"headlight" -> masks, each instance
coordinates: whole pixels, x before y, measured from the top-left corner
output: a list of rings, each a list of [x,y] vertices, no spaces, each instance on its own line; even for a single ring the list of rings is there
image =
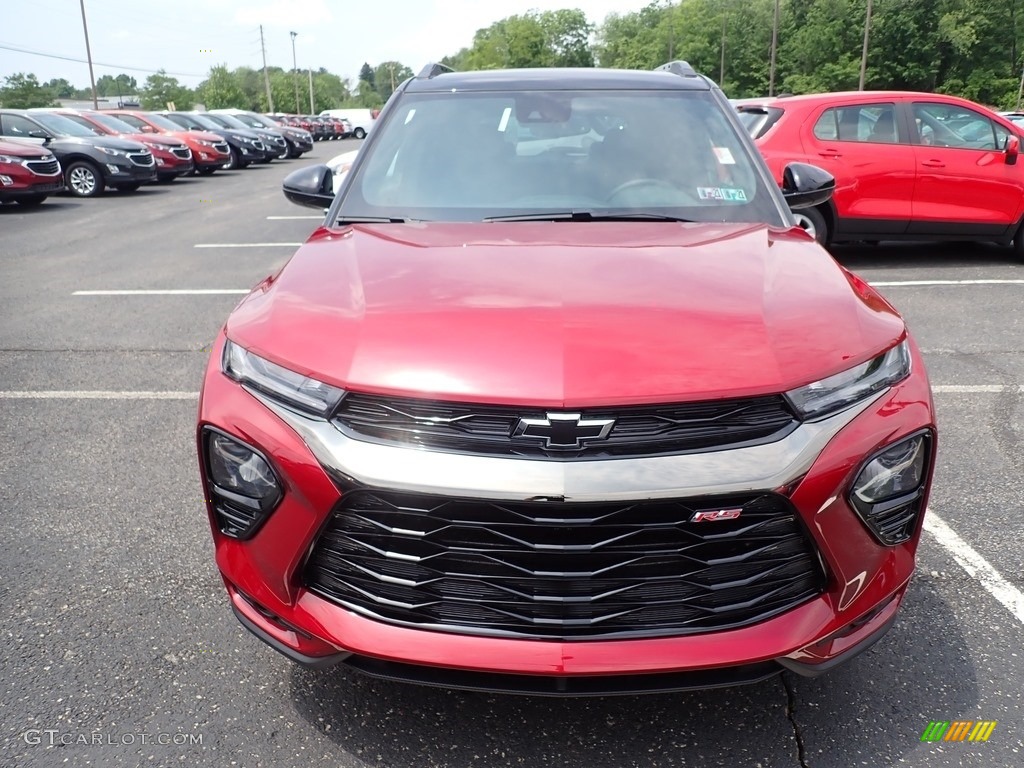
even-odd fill
[[[215,147],[216,143],[217,142],[213,142],[204,140],[196,140],[199,145],[206,147],[211,148]]]
[[[146,146],[153,150],[160,151],[169,151],[170,149],[169,147],[162,144],[153,143],[149,142],[141,142]]]
[[[904,341],[874,359],[843,372],[786,393],[788,400],[800,416],[806,419],[819,418],[846,408],[885,389],[909,375],[911,368],[911,360],[908,340]]]
[[[291,407],[316,416],[326,417],[334,410],[344,393],[341,389],[292,371],[259,357],[227,340],[222,360],[222,371],[232,379],[261,392]]]
[[[858,499],[866,504],[873,504],[916,491],[924,478],[926,447],[924,435],[918,435],[886,449],[870,461],[859,474],[853,486],[853,493]]]
[[[14,157],[12,156],[0,155],[0,163],[7,164],[21,164],[23,158]]]
[[[97,146],[96,149],[103,153],[111,156],[120,157],[127,157],[128,152],[120,150],[101,146]]]

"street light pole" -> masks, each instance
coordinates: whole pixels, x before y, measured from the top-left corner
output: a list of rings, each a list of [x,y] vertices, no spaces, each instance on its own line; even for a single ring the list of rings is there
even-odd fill
[[[867,0],[867,4],[865,22],[862,52],[858,90],[863,91],[865,87],[867,58],[869,45],[869,37],[872,14],[872,0]]]
[[[311,68],[308,69],[309,81],[310,112],[311,116],[316,114],[314,106],[314,98],[313,83],[312,72]]]
[[[89,38],[88,33],[84,0],[80,0],[81,11],[87,54],[88,65],[90,77],[91,90],[94,109],[98,111],[98,101],[94,75]]]
[[[774,10],[770,59],[769,96],[774,96],[778,39],[780,10],[780,0],[775,0],[774,5]]]
[[[299,89],[297,77],[297,64],[295,48],[295,39],[298,35],[293,30],[290,34],[292,42],[293,52],[293,82],[295,94],[296,115],[301,113],[299,99]]]

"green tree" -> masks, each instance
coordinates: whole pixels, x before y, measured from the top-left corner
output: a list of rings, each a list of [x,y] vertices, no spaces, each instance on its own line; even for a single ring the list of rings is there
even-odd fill
[[[194,95],[192,91],[180,83],[176,78],[167,75],[163,69],[158,72],[149,76],[141,90],[141,104],[144,109],[155,110],[167,109],[167,103],[173,103],[178,110],[190,110],[194,103]]]
[[[63,78],[54,78],[44,83],[43,87],[50,90],[55,98],[66,99],[75,98],[79,92],[69,81]]]
[[[138,91],[138,84],[135,78],[129,75],[123,73],[116,76],[102,75],[96,82],[96,88],[98,96],[106,97],[113,96],[135,95]]]
[[[23,109],[41,107],[56,106],[55,93],[51,88],[41,85],[34,74],[16,73],[5,77],[5,84],[0,90],[0,105],[8,108]]]
[[[246,106],[246,96],[239,84],[239,78],[227,68],[226,63],[211,68],[208,77],[196,89],[196,97],[207,109],[230,108],[242,108]]]
[[[386,102],[396,88],[405,80],[413,76],[411,69],[397,61],[388,61],[378,65],[375,70],[374,78],[366,81],[378,91],[382,103]]]
[[[368,82],[371,87],[376,87],[375,74],[374,68],[367,62],[362,65],[359,75],[359,80]]]

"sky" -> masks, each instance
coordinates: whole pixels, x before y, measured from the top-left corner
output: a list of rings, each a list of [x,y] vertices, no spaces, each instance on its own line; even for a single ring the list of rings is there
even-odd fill
[[[262,67],[259,26],[263,24],[268,66],[292,67],[291,31],[298,33],[295,44],[298,67],[322,68],[354,80],[364,62],[400,61],[417,72],[423,65],[470,45],[475,31],[509,15],[570,7],[582,9],[593,23],[601,23],[610,12],[632,12],[650,4],[651,0],[376,0],[114,0],[84,0],[96,77],[126,72],[142,83],[150,72],[127,70],[127,66],[149,71],[163,69],[194,88],[214,65]],[[0,0],[0,80],[16,72],[35,73],[41,82],[63,77],[79,88],[88,88],[89,79],[79,0]],[[69,61],[14,51],[10,47],[82,60]]]

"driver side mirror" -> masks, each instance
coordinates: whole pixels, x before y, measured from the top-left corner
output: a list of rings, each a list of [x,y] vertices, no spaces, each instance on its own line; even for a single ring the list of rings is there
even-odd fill
[[[33,138],[42,139],[45,141],[49,141],[52,137],[44,131],[40,130],[31,130],[28,135]]]
[[[1005,165],[1016,165],[1020,150],[1020,139],[1016,136],[1007,136],[1004,152]]]
[[[826,202],[831,198],[835,188],[835,180],[833,176],[823,169],[813,165],[802,163],[791,163],[785,167],[783,174],[782,193],[791,210],[798,210],[814,207]]]
[[[333,173],[327,165],[315,165],[294,171],[286,177],[283,183],[283,193],[288,200],[299,205],[316,208],[321,210],[331,205],[334,199],[333,184]]]

